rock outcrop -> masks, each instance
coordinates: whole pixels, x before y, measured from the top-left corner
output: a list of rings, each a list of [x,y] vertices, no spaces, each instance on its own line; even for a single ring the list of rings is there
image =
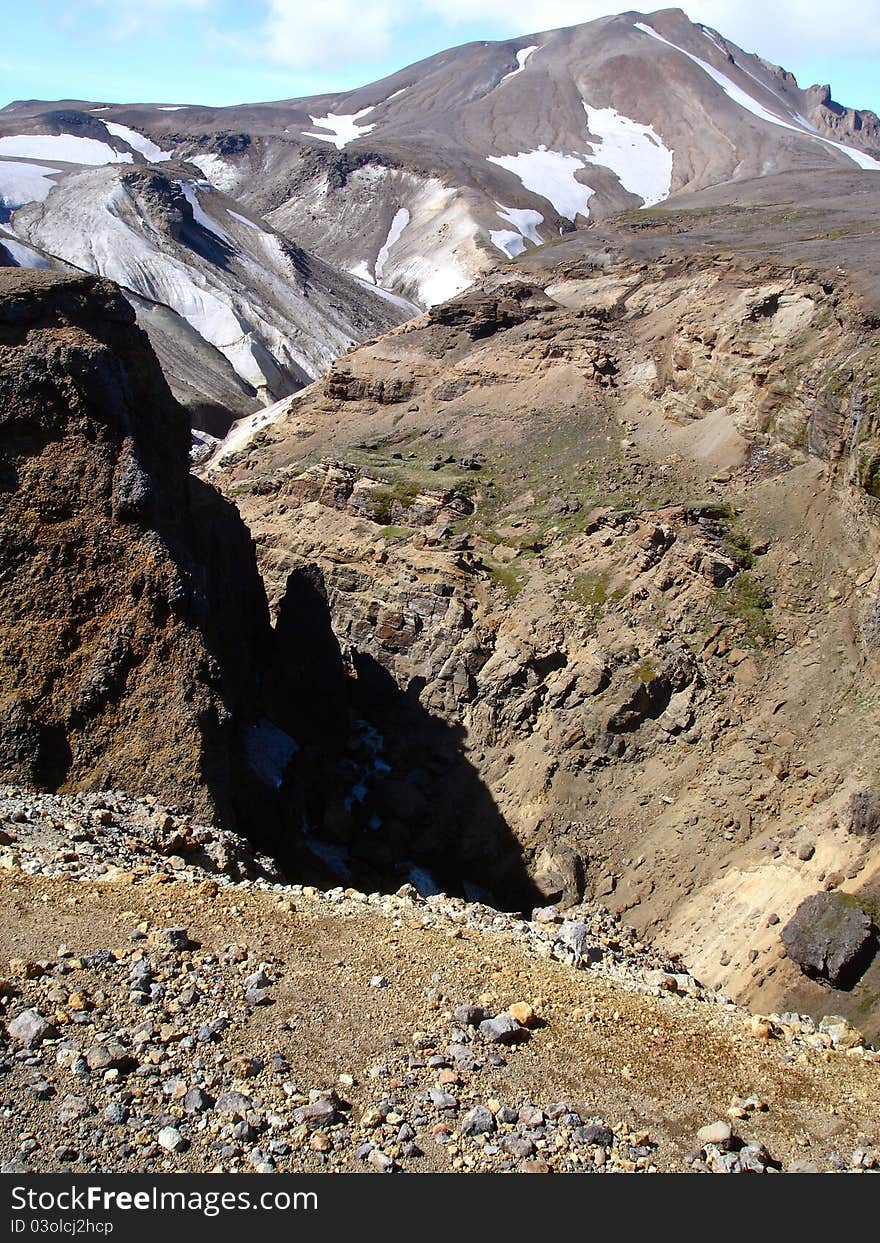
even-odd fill
[[[807,974],[843,987],[853,984],[870,959],[875,947],[876,930],[870,917],[850,895],[838,893],[819,893],[805,899],[782,931],[782,941],[790,958]]]
[[[0,599],[0,778],[52,789],[114,789],[153,793],[227,825],[248,821],[247,807],[268,808],[248,790],[280,782],[296,746],[280,730],[304,704],[296,702],[299,675],[281,648],[296,652],[300,624],[320,630],[321,620],[301,591],[285,608],[282,639],[273,633],[251,538],[234,505],[188,473],[189,426],[131,309],[115,287],[94,277],[5,270],[0,274]]]

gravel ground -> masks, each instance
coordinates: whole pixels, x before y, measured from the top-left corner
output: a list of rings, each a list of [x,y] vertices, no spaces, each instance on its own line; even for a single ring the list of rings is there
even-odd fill
[[[541,911],[529,922],[446,896],[423,899],[408,885],[395,896],[287,886],[238,839],[192,825],[172,809],[118,795],[53,798],[0,789],[0,899],[3,931],[0,990],[5,1015],[0,1036],[0,1159],[5,1170],[200,1171],[495,1171],[546,1172],[848,1170],[880,1169],[880,1059],[847,1024],[783,1016],[752,1016],[696,983],[678,961],[641,942],[600,906]]]

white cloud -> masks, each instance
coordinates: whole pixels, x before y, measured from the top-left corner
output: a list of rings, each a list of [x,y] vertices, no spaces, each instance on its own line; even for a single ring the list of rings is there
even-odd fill
[[[152,30],[179,15],[181,11],[205,11],[209,9],[211,0],[89,0],[92,7],[103,10],[106,15],[107,30],[113,37],[122,39],[142,31]]]
[[[352,62],[367,63],[393,51],[395,38],[427,21],[449,28],[449,42],[456,42],[456,29],[468,26],[467,37],[472,37],[475,24],[485,23],[488,37],[514,37],[590,20],[615,11],[614,0],[525,0],[385,0],[319,0],[309,5],[300,0],[268,0],[266,19],[261,32],[260,53],[266,60],[296,68],[324,68]],[[830,5],[808,0],[692,0],[684,6],[692,19],[712,26],[744,48],[786,65],[806,59],[848,55],[864,57],[880,50],[880,0],[840,0]]]
[[[300,0],[269,0],[267,17],[262,31],[261,52],[268,61],[296,68],[324,68],[350,62],[367,63],[382,56],[392,49],[394,32],[412,20],[412,7],[397,0],[318,0],[307,6]]]

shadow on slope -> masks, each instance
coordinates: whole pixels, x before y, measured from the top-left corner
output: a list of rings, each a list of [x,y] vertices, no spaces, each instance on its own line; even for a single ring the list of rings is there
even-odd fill
[[[352,656],[354,678],[350,685],[351,725],[347,753],[337,772],[336,793],[307,834],[307,849],[334,875],[334,883],[348,883],[367,890],[395,889],[409,881],[424,895],[440,891],[514,910],[531,909],[540,898],[527,873],[519,844],[465,752],[465,730],[427,712],[419,702],[417,685],[404,692],[385,669],[369,655],[356,651]]]

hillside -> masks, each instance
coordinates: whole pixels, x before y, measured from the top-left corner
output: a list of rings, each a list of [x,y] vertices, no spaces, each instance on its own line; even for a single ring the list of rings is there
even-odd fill
[[[780,932],[802,900],[821,890],[848,893],[876,913],[878,837],[853,828],[853,796],[876,799],[877,558],[876,231],[845,219],[839,206],[855,173],[825,208],[766,206],[764,210],[655,208],[527,255],[475,289],[340,359],[326,379],[279,408],[275,422],[218,454],[205,470],[236,502],[255,535],[271,601],[292,566],[319,561],[326,581],[334,628],[356,671],[361,715],[380,724],[389,771],[373,774],[359,806],[328,810],[322,835],[345,847],[352,875],[382,858],[414,858],[448,888],[451,856],[461,874],[516,906],[519,851],[531,881],[548,899],[587,893],[680,951],[699,976],[752,1005],[825,1006],[827,982],[807,979],[781,949]],[[834,1005],[876,1031],[877,961],[857,985],[835,994]],[[845,263],[858,252],[860,291],[826,261],[835,249]]]

